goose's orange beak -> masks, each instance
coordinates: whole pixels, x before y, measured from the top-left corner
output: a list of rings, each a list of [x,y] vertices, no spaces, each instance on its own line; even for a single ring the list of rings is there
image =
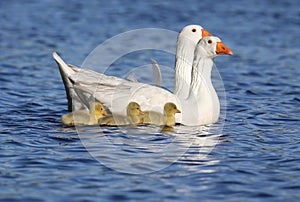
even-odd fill
[[[217,42],[216,49],[216,54],[224,54],[233,55],[233,52],[226,46],[221,42]]]
[[[207,36],[214,36],[206,30],[204,29],[200,30],[202,31],[202,38],[206,37]]]
[[[102,113],[103,116],[106,116],[106,112],[104,110]]]
[[[139,112],[140,115],[143,115],[144,113],[141,109]]]
[[[180,113],[182,112],[178,109],[176,109],[175,113]]]

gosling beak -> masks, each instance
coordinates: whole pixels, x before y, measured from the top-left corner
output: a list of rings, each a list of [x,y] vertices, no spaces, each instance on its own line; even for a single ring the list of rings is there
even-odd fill
[[[140,110],[139,113],[141,116],[142,114],[143,116],[144,112]]]
[[[207,36],[214,36],[206,30],[204,29],[201,30],[202,34],[202,38],[203,38]]]
[[[178,109],[177,108],[175,113],[180,113],[182,112]]]
[[[216,54],[224,54],[233,55],[233,52],[226,46],[221,42],[217,42],[216,49]]]
[[[103,116],[106,116],[106,112],[104,110],[102,113]]]

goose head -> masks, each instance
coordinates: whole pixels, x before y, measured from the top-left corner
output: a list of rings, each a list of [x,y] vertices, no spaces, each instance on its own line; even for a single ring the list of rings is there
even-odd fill
[[[202,56],[206,56],[212,58],[213,58],[219,55],[225,54],[229,55],[233,55],[233,52],[225,45],[223,43],[220,38],[213,36],[209,36],[202,38],[199,42],[196,47],[195,54],[196,57],[200,55]]]
[[[180,32],[178,36],[178,42],[185,38],[191,40],[196,45],[201,38],[208,36],[212,36],[212,34],[211,34],[202,27],[203,26],[197,25],[187,25],[189,26],[185,26]]]

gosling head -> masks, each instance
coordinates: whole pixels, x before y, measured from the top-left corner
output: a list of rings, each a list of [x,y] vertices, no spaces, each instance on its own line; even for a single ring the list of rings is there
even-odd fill
[[[94,110],[96,114],[96,117],[99,118],[100,118],[106,115],[106,113],[104,107],[101,103],[96,101],[97,102],[94,102],[91,106],[91,110]]]
[[[181,112],[174,103],[166,103],[164,106],[164,114],[167,115],[173,115],[177,113],[181,113]]]
[[[138,116],[144,114],[141,109],[140,105],[138,103],[134,102],[130,102],[127,107],[127,115],[132,117],[133,116]]]

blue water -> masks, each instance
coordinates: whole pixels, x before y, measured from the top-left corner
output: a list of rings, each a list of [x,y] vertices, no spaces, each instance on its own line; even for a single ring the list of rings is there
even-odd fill
[[[300,41],[298,40],[300,31],[300,5],[298,0],[276,1],[269,0],[187,1],[126,1],[35,1],[31,0],[19,1],[0,1],[0,115],[0,201],[210,201],[300,201],[300,80]],[[134,174],[119,172],[96,160],[85,148],[75,128],[62,126],[60,116],[67,111],[67,103],[63,84],[57,67],[51,55],[54,50],[58,51],[68,63],[80,65],[88,54],[103,41],[120,33],[134,29],[151,27],[168,29],[178,31],[186,25],[193,23],[200,24],[212,33],[221,37],[224,43],[234,51],[234,56],[216,58],[216,64],[224,83],[227,100],[226,121],[221,134],[212,134],[208,136],[218,136],[218,143],[205,158],[197,158],[202,146],[192,145],[181,158],[159,170],[143,174]],[[171,141],[172,136],[148,133],[139,138],[149,137],[158,147],[163,141]],[[128,138],[114,128],[105,132],[115,141]],[[165,59],[155,57],[159,62]]]

